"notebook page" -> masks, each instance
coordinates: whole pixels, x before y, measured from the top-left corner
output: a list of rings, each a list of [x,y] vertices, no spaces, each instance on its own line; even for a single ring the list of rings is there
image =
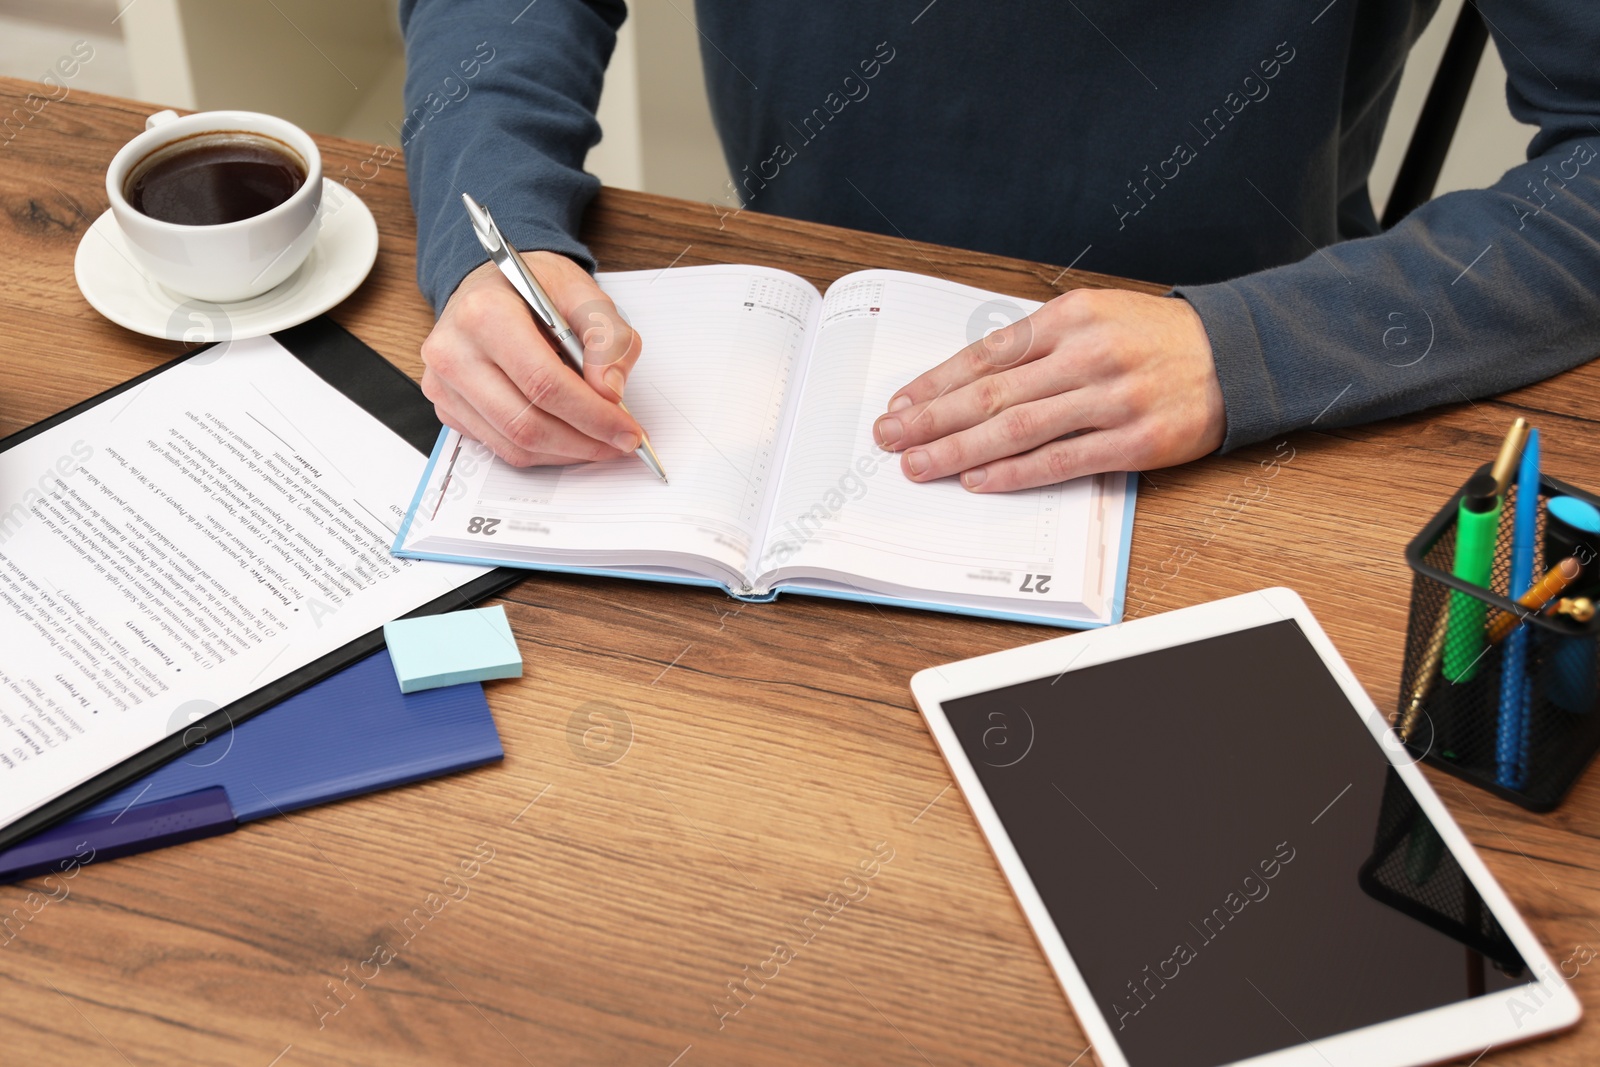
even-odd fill
[[[790,380],[799,368],[821,300],[813,286],[785,272],[750,266],[707,266],[600,274],[597,280],[643,339],[643,352],[626,386],[626,404],[649,435],[670,481],[663,485],[636,456],[570,467],[516,468],[496,458],[480,444],[454,435],[447,442],[406,537],[405,549],[577,565],[661,562],[662,556],[692,556],[720,562],[720,574],[744,572],[774,473],[779,433]]]
[[[1105,509],[1093,478],[1009,494],[969,494],[955,478],[920,485],[903,477],[897,455],[878,448],[871,428],[895,390],[995,326],[1017,319],[1041,305],[903,271],[866,271],[840,278],[827,292],[762,559],[769,578],[800,574],[916,590],[957,597],[1012,597],[1042,607],[1100,600],[1099,580],[1086,589],[1086,573],[1093,568],[1098,579]]]

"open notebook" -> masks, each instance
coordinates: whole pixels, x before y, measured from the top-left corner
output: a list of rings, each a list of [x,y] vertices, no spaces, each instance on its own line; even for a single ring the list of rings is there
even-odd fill
[[[636,457],[563,468],[515,469],[452,430],[442,434],[394,546],[397,556],[612,574],[721,586],[739,599],[768,600],[783,590],[1078,627],[1115,622],[1121,615],[1134,492],[1131,476],[1115,472],[1013,494],[971,495],[955,479],[917,484],[902,476],[896,455],[878,448],[870,430],[894,390],[962,348],[990,324],[1003,325],[1040,305],[902,271],[872,270],[843,276],[823,294],[799,276],[763,267],[728,265],[603,274],[598,279],[646,344],[626,391],[629,408],[649,433],[671,481],[663,486]]]

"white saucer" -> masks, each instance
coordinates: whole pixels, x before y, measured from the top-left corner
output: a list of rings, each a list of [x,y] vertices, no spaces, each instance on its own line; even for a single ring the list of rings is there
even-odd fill
[[[113,322],[144,335],[194,343],[261,336],[305,322],[340,303],[362,283],[374,264],[378,249],[378,229],[370,210],[353,192],[325,177],[319,235],[308,258],[294,274],[269,292],[249,300],[220,304],[183,298],[144,275],[109,209],[98,218],[81,239],[74,261],[77,285],[91,306]]]

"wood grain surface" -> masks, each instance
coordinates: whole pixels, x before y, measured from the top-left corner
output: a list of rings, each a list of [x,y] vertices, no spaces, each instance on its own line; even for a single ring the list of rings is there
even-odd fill
[[[1056,635],[1035,627],[801,598],[746,608],[713,592],[591,578],[532,575],[504,601],[528,663],[524,679],[487,686],[507,755],[502,765],[252,824],[231,835],[86,868],[36,912],[26,906],[41,881],[0,888],[0,917],[22,907],[29,920],[0,949],[0,1062],[11,1064],[678,1064],[1071,1064],[1086,1042],[909,696],[908,677],[925,666]],[[1280,583],[1300,591],[1381,708],[1395,704],[1410,584],[1402,547],[1521,413],[1541,426],[1548,473],[1600,488],[1599,366],[1506,395],[1360,429],[1305,433],[1141,477],[1127,601],[1131,618]],[[183,352],[181,344],[138,337],[100,318],[75,289],[73,254],[89,223],[106,209],[104,167],[154,107],[71,91],[0,142],[0,434],[16,430]],[[916,270],[1039,300],[1081,284],[1143,286],[1049,266],[607,189],[590,210],[584,235],[608,270],[734,261],[788,268],[820,285],[863,266]],[[1440,793],[1557,963],[1600,950],[1600,773],[1591,769],[1557,813],[1536,817],[1429,770]],[[415,231],[401,161],[367,144],[320,137],[328,174],[349,180],[377,217],[382,243],[373,275],[331,316],[415,377],[432,315],[414,286]],[[1592,1017],[1567,1035],[1484,1055],[1482,1065],[1589,1065],[1600,1058],[1600,964],[1587,964],[1572,982]],[[759,971],[860,862],[891,853],[863,898],[845,907],[733,1015],[727,986]],[[21,105],[30,83],[0,80],[0,115]]]

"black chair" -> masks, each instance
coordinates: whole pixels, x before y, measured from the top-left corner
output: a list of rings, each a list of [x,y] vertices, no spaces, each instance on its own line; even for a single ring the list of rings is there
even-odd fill
[[[1431,197],[1462,114],[1488,35],[1485,23],[1472,0],[1467,0],[1459,14],[1396,178],[1381,220],[1382,227],[1387,230]]]

